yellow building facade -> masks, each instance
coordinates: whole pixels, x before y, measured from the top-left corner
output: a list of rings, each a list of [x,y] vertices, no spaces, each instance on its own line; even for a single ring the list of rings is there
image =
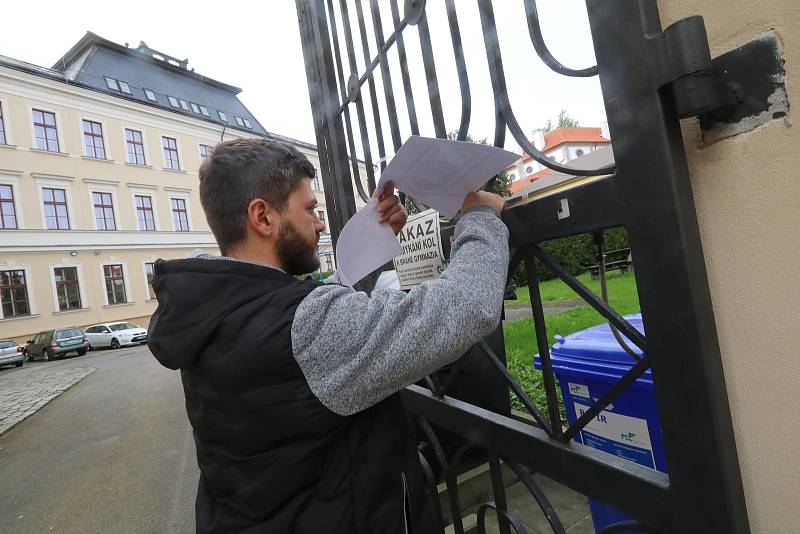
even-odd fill
[[[156,305],[148,280],[155,260],[181,258],[196,249],[220,253],[204,217],[199,198],[198,170],[206,154],[221,140],[264,135],[205,120],[203,114],[179,113],[70,82],[68,76],[60,80],[56,72],[12,61],[0,61],[0,303],[0,337],[25,341],[39,331],[127,319],[146,327]],[[297,146],[318,167],[318,157],[313,148],[299,142]],[[327,219],[322,188],[318,180],[319,212]],[[336,267],[322,256],[322,270]]]

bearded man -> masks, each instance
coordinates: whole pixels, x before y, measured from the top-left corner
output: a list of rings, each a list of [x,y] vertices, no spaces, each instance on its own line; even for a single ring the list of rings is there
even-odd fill
[[[194,432],[200,476],[196,502],[196,530],[203,533],[424,534],[438,531],[424,482],[414,434],[398,391],[460,357],[469,347],[493,331],[499,323],[508,261],[507,229],[498,216],[505,205],[501,197],[483,191],[466,196],[454,234],[450,263],[439,279],[425,283],[407,293],[387,288],[367,294],[336,283],[324,284],[296,277],[318,269],[317,242],[325,228],[316,211],[317,202],[309,182],[316,172],[308,159],[291,146],[264,139],[244,139],[220,143],[200,169],[200,198],[222,256],[202,254],[186,259],[156,262],[153,284],[159,304],[150,324],[149,349],[164,366],[181,371],[188,416]],[[379,196],[379,218],[398,233],[408,217],[390,184]]]

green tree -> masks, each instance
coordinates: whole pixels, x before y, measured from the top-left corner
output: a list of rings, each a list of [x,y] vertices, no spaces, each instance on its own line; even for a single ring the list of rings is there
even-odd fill
[[[548,133],[555,129],[563,127],[578,127],[579,123],[578,120],[572,118],[564,108],[559,113],[555,123],[552,119],[548,119],[544,127],[534,130],[539,132]]]

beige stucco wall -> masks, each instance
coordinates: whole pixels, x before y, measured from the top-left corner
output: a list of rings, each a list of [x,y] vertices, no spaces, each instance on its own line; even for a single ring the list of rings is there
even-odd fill
[[[800,423],[800,207],[800,129],[778,120],[752,131],[701,149],[697,123],[684,123],[684,134],[717,325],[752,531],[765,534],[800,533]],[[797,110],[800,105],[800,19],[797,0],[659,0],[663,26],[695,13],[704,17],[714,57],[774,28],[782,42],[790,104]]]

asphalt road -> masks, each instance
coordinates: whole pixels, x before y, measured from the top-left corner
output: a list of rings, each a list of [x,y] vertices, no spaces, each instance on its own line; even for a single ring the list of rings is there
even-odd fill
[[[64,360],[27,363],[23,368],[0,368],[0,388],[4,377],[25,374],[32,376],[40,369],[61,367],[96,367],[96,371],[0,437],[0,533],[181,533],[194,531],[193,507],[198,474],[191,431],[186,414],[179,374],[161,367],[144,346],[115,350],[106,350]]]

